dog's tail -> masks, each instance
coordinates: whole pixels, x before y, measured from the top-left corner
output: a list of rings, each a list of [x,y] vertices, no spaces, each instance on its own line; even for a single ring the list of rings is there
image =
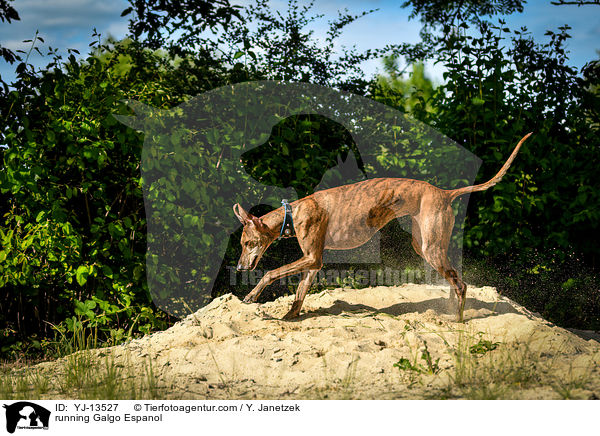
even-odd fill
[[[452,201],[459,196],[473,192],[482,191],[486,190],[500,182],[514,160],[518,152],[522,145],[528,137],[532,135],[533,131],[524,136],[518,143],[508,159],[499,171],[493,178],[486,182],[482,184],[464,187],[450,191],[450,197]]]

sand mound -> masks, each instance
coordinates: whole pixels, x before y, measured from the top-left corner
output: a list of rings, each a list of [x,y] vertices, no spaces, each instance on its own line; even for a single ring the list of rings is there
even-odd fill
[[[279,320],[289,309],[293,296],[287,296],[265,304],[245,304],[231,294],[220,297],[167,330],[115,347],[94,351],[100,356],[109,355],[141,377],[151,360],[153,373],[165,387],[164,396],[171,398],[481,398],[565,398],[561,387],[565,380],[570,380],[568,396],[580,398],[600,397],[600,375],[597,368],[600,335],[589,332],[571,332],[555,326],[488,287],[468,289],[464,324],[456,323],[447,287],[408,284],[403,286],[329,290],[307,296],[301,316],[292,322]],[[490,386],[499,388],[489,392]]]

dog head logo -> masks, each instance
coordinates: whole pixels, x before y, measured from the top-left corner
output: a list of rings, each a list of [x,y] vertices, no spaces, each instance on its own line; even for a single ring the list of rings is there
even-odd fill
[[[352,183],[365,178],[408,178],[426,181],[444,190],[472,185],[481,162],[475,155],[427,125],[408,117],[397,110],[364,97],[313,84],[259,81],[221,87],[193,98],[172,110],[159,110],[134,101],[125,102],[135,116],[114,115],[124,124],[145,134],[140,169],[147,224],[147,245],[146,268],[148,287],[154,303],[173,316],[184,316],[210,302],[213,286],[224,267],[221,263],[234,244],[239,246],[239,237],[234,243],[231,236],[245,223],[261,224],[247,219],[252,211],[232,213],[232,205],[281,207],[281,199],[289,199],[290,204],[304,195],[293,188],[294,183],[272,183],[254,178],[244,162],[244,156],[267,143],[278,125],[289,118],[305,115],[319,115],[338,124],[349,133],[357,151],[327,170],[320,181],[312,184],[318,189]],[[352,255],[352,250],[331,250],[323,257],[324,263],[379,262],[379,243],[375,240],[367,244],[369,250]],[[449,255],[460,270],[462,248],[461,225],[466,212],[467,199],[463,197],[456,204],[456,230]],[[277,158],[288,166],[293,177],[305,177],[310,162],[292,162],[285,152]],[[253,252],[243,267],[251,267],[261,253]],[[410,222],[400,224],[404,230],[410,231]],[[261,168],[261,174],[269,174],[269,168]]]
[[[22,401],[8,405],[4,405],[6,417],[6,428],[9,433],[14,433],[16,429],[48,429],[51,412],[43,407],[31,402]]]

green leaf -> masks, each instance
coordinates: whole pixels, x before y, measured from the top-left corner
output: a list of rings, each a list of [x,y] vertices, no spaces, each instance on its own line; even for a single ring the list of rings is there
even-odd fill
[[[102,265],[102,271],[104,275],[108,278],[113,278],[113,273],[111,268],[107,265]]]
[[[494,197],[494,204],[492,208],[492,211],[495,212],[499,212],[503,210],[504,208],[502,202],[502,197],[496,196],[498,197]]]
[[[76,279],[80,286],[82,286],[87,282],[88,274],[89,276],[89,271],[88,266],[84,265],[82,265],[77,268],[76,273]]]
[[[133,274],[134,278],[136,281],[140,279],[142,275],[143,271],[143,270],[142,266],[138,265],[136,266],[135,266],[133,270]]]

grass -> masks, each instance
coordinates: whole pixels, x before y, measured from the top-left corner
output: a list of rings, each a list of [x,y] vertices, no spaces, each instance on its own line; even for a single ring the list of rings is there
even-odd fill
[[[56,328],[56,338],[49,346],[49,354],[59,359],[50,366],[43,365],[32,367],[16,368],[12,364],[0,369],[0,398],[13,399],[76,398],[83,399],[155,399],[160,397],[160,392],[166,387],[156,375],[150,358],[146,359],[143,371],[144,377],[138,377],[140,369],[130,364],[126,356],[119,362],[109,353],[102,352],[102,348],[98,349],[97,330],[87,328],[81,323],[70,333]]]
[[[28,368],[6,372],[0,375],[0,398],[11,399],[38,399],[55,398],[100,399],[158,399],[167,387],[155,374],[151,360],[147,359],[143,371],[144,377],[138,377],[139,369],[116,362],[112,356],[105,356],[99,359],[94,359],[89,351],[75,353],[63,360],[62,365],[45,369],[33,368]]]
[[[592,369],[592,362],[584,368],[576,368],[570,365],[569,372],[564,376],[566,377],[557,378],[552,385],[553,390],[560,395],[561,399],[578,399],[577,390],[581,390],[586,388],[590,382]]]
[[[230,386],[233,382],[231,380],[227,380],[226,381],[224,372],[222,371],[211,347],[209,345],[208,349],[212,359],[215,365],[219,378],[221,382],[221,386],[226,389],[228,397],[232,399],[232,395]]]
[[[543,385],[542,375],[545,369],[539,352],[533,352],[528,344],[510,345],[504,345],[484,339],[481,333],[474,336],[463,333],[459,335],[457,344],[453,351],[454,363],[449,379],[449,388],[460,397],[479,400],[486,399],[500,399],[515,398],[518,392],[535,386]]]
[[[345,374],[341,381],[342,399],[350,399],[354,391],[354,385],[356,381],[356,375],[357,367],[359,360],[359,356],[353,356],[351,361],[348,366]]]
[[[417,354],[414,358],[412,363],[408,358],[402,358],[392,366],[397,368],[401,371],[409,371],[424,374],[435,375],[441,371],[439,364],[440,357],[434,361],[428,349],[426,340],[424,342],[423,350],[421,352],[421,360],[425,365],[417,361]]]
[[[555,398],[570,399],[586,398],[592,395],[587,389],[592,389],[591,384],[596,358],[592,358],[584,365],[565,365],[565,360],[573,357],[559,349],[553,350],[537,351],[528,343],[505,343],[490,341],[481,331],[475,334],[463,331],[457,332],[452,346],[445,338],[446,354],[453,356],[451,365],[442,369],[438,363],[440,359],[433,358],[424,340],[410,347],[415,351],[409,356],[403,357],[393,365],[402,375],[401,382],[410,388],[417,386],[428,391],[422,395],[432,399],[462,398],[478,400],[527,398],[527,396],[550,398],[555,394]],[[420,330],[420,334],[428,333]],[[412,325],[405,330],[411,330]]]
[[[356,387],[357,383],[361,383],[356,377],[358,363],[360,358],[353,354],[350,361],[347,365],[342,376],[338,376],[339,372],[328,364],[325,353],[320,353],[318,357],[321,357],[323,363],[322,367],[323,371],[322,380],[317,382],[315,386],[311,386],[308,390],[304,391],[304,395],[308,394],[307,399],[341,399],[343,400],[356,399]]]
[[[507,399],[522,398],[527,389],[533,392],[537,389],[547,390],[551,389],[564,399],[581,398],[578,390],[587,389],[594,368],[592,363],[582,368],[569,365],[568,369],[559,365],[559,359],[568,359],[568,356],[561,356],[560,350],[556,350],[552,353],[534,351],[528,343],[511,344],[511,345],[488,341],[479,336],[475,337],[463,335],[454,351],[454,364],[449,375],[447,389],[453,392],[456,396],[468,399]]]

